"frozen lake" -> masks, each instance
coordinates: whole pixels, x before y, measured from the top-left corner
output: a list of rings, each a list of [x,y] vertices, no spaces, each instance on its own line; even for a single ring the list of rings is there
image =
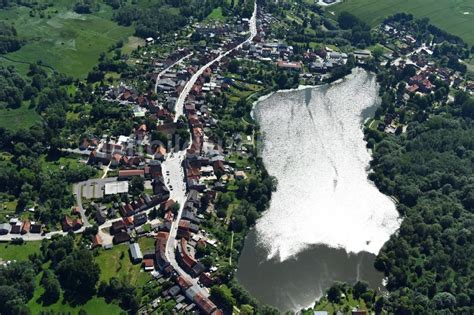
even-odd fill
[[[352,282],[362,278],[375,286],[379,285],[382,277],[372,266],[374,257],[393,232],[399,227],[398,214],[391,199],[381,193],[367,178],[367,171],[371,157],[363,139],[362,122],[375,109],[378,98],[375,77],[362,70],[356,70],[343,81],[325,86],[275,93],[257,104],[254,113],[263,134],[262,158],[269,173],[278,179],[278,190],[273,194],[270,208],[257,223],[255,230],[248,237],[240,259],[237,276],[241,284],[263,302],[274,305],[283,310],[309,306],[335,280]]]

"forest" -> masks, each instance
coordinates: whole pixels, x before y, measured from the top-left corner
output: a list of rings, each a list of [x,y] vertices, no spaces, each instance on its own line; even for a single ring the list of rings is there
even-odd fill
[[[430,308],[468,313],[474,296],[472,266],[472,258],[474,254],[474,241],[472,233],[474,222],[474,183],[473,179],[474,143],[473,99],[461,93],[454,101],[428,119],[410,124],[406,134],[402,136],[386,137],[375,145],[374,158],[371,164],[374,171],[370,177],[384,193],[395,196],[400,202],[398,209],[404,219],[398,234],[392,236],[382,249],[375,263],[376,268],[388,275],[388,288],[391,292],[389,303],[392,309],[400,313],[424,313]]]
[[[406,84],[416,69],[407,65],[402,71],[388,63],[383,67],[377,67],[377,78],[380,85],[381,107],[376,111],[375,119],[397,116],[400,122],[407,125],[406,133],[399,128],[395,134],[389,134],[370,128],[365,129],[368,147],[373,149],[370,178],[380,190],[398,201],[397,208],[403,220],[398,233],[394,234],[381,250],[375,262],[375,267],[386,274],[390,295],[382,301],[388,311],[398,314],[430,314],[432,309],[438,312],[471,313],[474,299],[473,276],[474,237],[472,232],[474,225],[474,183],[473,179],[474,145],[474,99],[467,93],[460,91],[453,92],[454,97],[449,99],[450,87],[442,81],[432,77],[436,87],[433,93],[422,96],[411,94],[406,104],[401,102]],[[436,48],[434,55],[440,64],[463,73],[466,69],[459,66],[457,60],[470,54],[465,44],[459,44],[459,39],[434,30],[433,39],[443,43]],[[415,20],[407,15],[400,14],[389,19],[419,29],[422,37],[431,36],[426,31],[432,30],[426,20]]]

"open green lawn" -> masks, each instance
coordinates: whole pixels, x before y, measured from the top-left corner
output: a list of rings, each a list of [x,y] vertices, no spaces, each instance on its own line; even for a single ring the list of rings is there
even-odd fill
[[[100,250],[100,254],[95,259],[99,265],[101,270],[100,281],[108,281],[113,277],[121,278],[138,287],[142,287],[147,281],[151,280],[151,276],[143,271],[140,264],[132,265],[127,243],[114,246],[111,250]]]
[[[152,237],[141,237],[138,241],[139,244],[142,252],[143,253],[147,251],[154,251],[155,249],[155,239]]]
[[[0,108],[0,127],[2,127],[13,130],[23,129],[27,129],[32,126],[36,122],[41,120],[41,116],[36,112],[34,108],[29,108],[28,102],[24,102],[20,108],[14,109]]]
[[[10,243],[0,243],[0,260],[15,260],[19,261],[23,260],[27,260],[29,255],[34,253],[38,253],[40,249],[41,243],[40,241],[31,241],[25,243],[21,245],[14,245]]]
[[[100,12],[84,15],[75,13],[71,9],[76,1],[64,0],[53,1],[54,6],[45,10],[45,17],[41,18],[38,13],[35,17],[30,17],[30,9],[22,6],[0,11],[0,20],[14,25],[18,32],[19,36],[27,42],[20,50],[7,54],[8,58],[15,61],[30,62],[35,62],[39,60],[59,71],[77,77],[84,77],[96,63],[101,52],[105,51],[113,44],[120,40],[126,40],[133,32],[132,27],[123,27],[110,20],[112,13],[112,8],[102,3]]]
[[[327,10],[336,12],[336,14],[342,11],[347,11],[354,14],[370,25],[374,26],[381,22],[386,17],[395,13],[402,12],[410,13],[419,18],[424,17],[428,17],[433,24],[446,31],[460,37],[470,45],[474,45],[474,1],[470,0],[344,0],[343,4],[339,4],[329,7]]]
[[[472,59],[467,60],[466,64],[467,66],[467,78],[473,80],[474,78],[474,58],[470,58]]]
[[[27,74],[29,71],[30,62],[27,62],[17,61],[4,56],[0,56],[0,66],[5,67],[14,66],[19,75],[24,76],[22,77],[27,77]],[[43,67],[44,70],[49,73],[52,73],[52,69],[47,67]]]
[[[3,198],[1,199],[0,200],[0,222],[7,222],[9,221],[7,215],[11,217],[15,215],[17,207],[18,201],[17,199],[10,200],[10,199]]]
[[[242,170],[249,166],[253,166],[252,165],[249,161],[248,158],[237,153],[233,153],[235,154],[230,155],[228,159],[230,161],[234,161],[236,165],[235,164],[236,169],[238,169]],[[246,138],[243,140],[246,141],[246,139],[247,135],[243,134],[242,133],[242,137]]]
[[[124,45],[122,49],[122,52],[126,54],[129,54],[134,50],[138,48],[138,46],[144,47],[145,45],[146,44],[144,39],[134,36],[129,36],[127,40],[125,42],[124,40]]]

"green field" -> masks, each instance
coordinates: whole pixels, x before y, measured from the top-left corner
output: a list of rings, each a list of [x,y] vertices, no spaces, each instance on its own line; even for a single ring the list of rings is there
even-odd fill
[[[142,270],[141,264],[132,265],[128,248],[128,245],[124,244],[114,246],[111,250],[100,250],[100,254],[95,259],[101,270],[100,281],[108,281],[113,277],[125,280],[135,286],[140,287],[150,280],[151,280],[151,276]]]
[[[474,44],[474,0],[344,0],[343,4],[338,4],[330,7],[326,10],[332,11],[337,14],[343,11],[347,11],[354,14],[370,25],[374,26],[382,22],[385,17],[400,12],[410,13],[419,18],[424,17],[428,17],[433,24],[442,29],[452,34],[459,36],[470,45]]]
[[[34,108],[29,108],[29,104],[24,102],[22,106],[16,109],[0,108],[0,126],[6,128],[13,130],[23,129],[27,129],[33,125],[33,124],[41,119],[40,115],[36,112]]]
[[[107,50],[110,46],[120,40],[126,40],[133,32],[132,27],[123,27],[110,20],[112,9],[104,4],[100,6],[100,11],[92,14],[78,14],[70,10],[76,1],[64,0],[54,1],[54,6],[45,10],[43,19],[37,13],[34,17],[30,17],[30,9],[26,7],[14,7],[10,9],[0,11],[0,20],[15,26],[21,39],[25,39],[26,43],[20,50],[5,55],[11,60],[23,62],[35,62],[40,60],[45,64],[61,72],[77,77],[84,77],[97,62],[100,53]],[[2,64],[7,63],[3,60]]]
[[[0,243],[0,259],[5,261],[10,260],[15,260],[19,261],[23,260],[27,260],[29,255],[36,253],[39,253],[41,242],[39,241],[32,242],[27,242],[21,245],[14,245],[10,243]]]
[[[223,15],[222,9],[223,8],[220,7],[216,8],[207,16],[205,20],[208,22],[211,21],[223,22],[225,19],[225,17]]]

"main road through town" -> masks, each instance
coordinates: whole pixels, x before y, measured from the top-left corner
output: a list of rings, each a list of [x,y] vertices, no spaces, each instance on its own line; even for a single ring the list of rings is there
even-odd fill
[[[187,196],[186,186],[182,164],[186,154],[186,149],[181,151],[169,154],[162,165],[162,170],[166,185],[170,188],[170,197],[179,203],[180,207],[177,215],[172,224],[166,246],[166,257],[175,270],[183,277],[192,283],[196,290],[206,297],[210,295],[206,289],[199,285],[197,279],[184,272],[177,262],[175,257],[176,239],[178,224],[181,218],[184,206]],[[241,48],[246,43],[250,43],[257,34],[257,6],[255,2],[254,10],[249,23],[250,36],[244,41],[235,47],[227,51],[221,53],[214,59],[202,67],[190,78],[177,100],[175,108],[176,112],[175,121],[183,114],[183,109],[186,99],[197,80],[206,69],[232,52]]]

